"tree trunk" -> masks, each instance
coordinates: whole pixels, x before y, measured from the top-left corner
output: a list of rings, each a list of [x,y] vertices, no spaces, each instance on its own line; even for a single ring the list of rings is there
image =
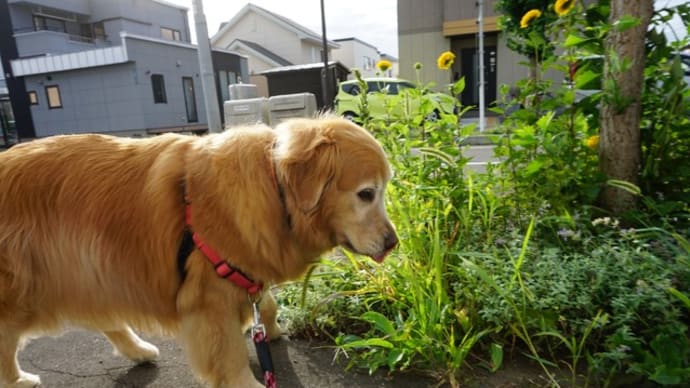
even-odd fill
[[[610,55],[606,56],[602,85],[607,85],[607,79],[613,79],[620,98],[628,104],[618,106],[605,98],[602,101],[600,113],[600,141],[599,146],[600,170],[610,179],[625,181],[637,185],[641,157],[640,136],[641,97],[643,82],[643,73],[645,57],[645,36],[653,11],[653,0],[611,0],[610,23],[613,27],[622,17],[631,16],[639,19],[640,23],[635,27],[619,32],[614,26],[609,33],[605,44],[607,53],[615,52],[621,61],[628,59],[632,64],[626,71],[611,71]],[[620,215],[636,207],[637,200],[635,194],[606,184],[600,198],[602,207],[616,215]],[[606,89],[605,94],[613,91]]]

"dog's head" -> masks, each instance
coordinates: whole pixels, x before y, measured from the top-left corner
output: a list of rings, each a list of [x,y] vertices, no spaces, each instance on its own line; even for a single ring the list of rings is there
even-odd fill
[[[304,233],[309,233],[314,245],[322,244],[322,249],[339,245],[358,254],[368,255],[380,263],[397,243],[396,233],[386,213],[384,196],[387,183],[391,178],[391,170],[382,147],[366,130],[347,120],[330,115],[315,119],[300,119],[287,121],[276,128],[278,136],[274,156],[280,181],[285,187],[287,202],[298,223],[302,220],[302,225],[294,225]]]

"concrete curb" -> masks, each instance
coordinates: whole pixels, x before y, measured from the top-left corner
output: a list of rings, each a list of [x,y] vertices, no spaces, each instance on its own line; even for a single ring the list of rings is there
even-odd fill
[[[483,145],[493,145],[495,144],[493,140],[490,138],[498,135],[471,135],[463,140],[461,144],[466,145],[476,146]]]

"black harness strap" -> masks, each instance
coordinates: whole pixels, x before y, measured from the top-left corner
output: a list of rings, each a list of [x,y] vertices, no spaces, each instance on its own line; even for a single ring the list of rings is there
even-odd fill
[[[177,253],[177,268],[181,284],[186,279],[186,267],[187,259],[195,248],[195,244],[193,238],[193,234],[188,225],[186,219],[183,222],[184,227]],[[183,205],[187,206],[188,202],[187,191],[184,177],[180,183],[180,191]]]
[[[177,268],[181,283],[185,280],[186,276],[186,266],[187,260],[189,256],[195,248],[192,231],[190,231],[188,227],[185,227],[183,233],[180,244],[178,249],[177,258]]]

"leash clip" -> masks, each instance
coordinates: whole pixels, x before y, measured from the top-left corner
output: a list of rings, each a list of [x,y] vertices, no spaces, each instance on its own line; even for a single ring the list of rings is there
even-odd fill
[[[253,324],[251,330],[251,334],[252,338],[257,338],[257,334],[262,334],[261,337],[265,337],[265,325],[261,323],[260,316],[259,306],[258,302],[252,302],[253,318]]]
[[[276,388],[277,386],[274,372],[274,368],[270,351],[267,340],[265,325],[261,323],[259,304],[261,297],[260,293],[259,296],[249,296],[249,300],[252,306],[253,320],[253,324],[251,330],[251,338],[254,343],[257,355],[264,377],[265,388]]]

